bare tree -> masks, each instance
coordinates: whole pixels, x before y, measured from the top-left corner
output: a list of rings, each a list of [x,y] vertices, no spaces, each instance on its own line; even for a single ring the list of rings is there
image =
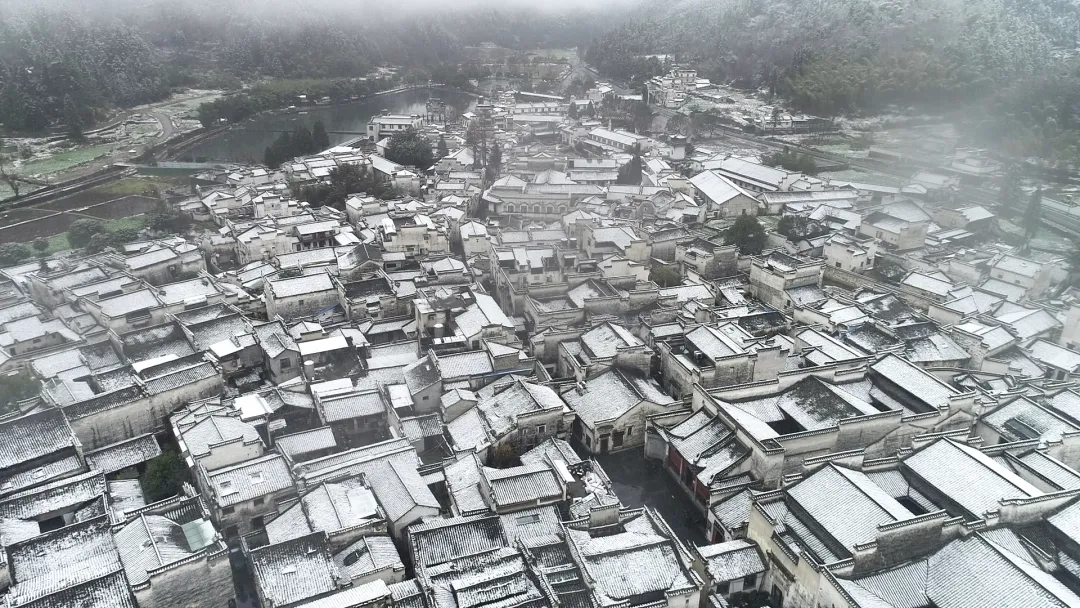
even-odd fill
[[[5,168],[5,164],[6,158],[0,154],[0,180],[7,184],[13,192],[16,199],[20,197],[21,178],[17,175]]]

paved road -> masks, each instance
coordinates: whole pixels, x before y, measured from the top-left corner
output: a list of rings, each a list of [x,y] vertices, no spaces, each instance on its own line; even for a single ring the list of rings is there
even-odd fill
[[[176,129],[169,114],[165,112],[155,110],[151,110],[149,113],[156,118],[161,125],[162,129],[162,134],[155,140],[155,144],[163,143],[173,137],[176,133]]]

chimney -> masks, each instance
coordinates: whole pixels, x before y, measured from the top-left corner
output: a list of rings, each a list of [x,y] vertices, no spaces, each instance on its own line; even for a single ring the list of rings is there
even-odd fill
[[[315,370],[314,362],[310,360],[305,360],[303,364],[304,368],[305,376],[310,380],[314,378],[314,374]]]

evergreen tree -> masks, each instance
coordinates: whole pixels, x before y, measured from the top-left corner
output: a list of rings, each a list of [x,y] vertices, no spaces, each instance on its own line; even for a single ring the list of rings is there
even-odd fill
[[[434,158],[429,141],[425,138],[414,128],[392,136],[386,150],[386,158],[401,165],[412,166],[422,170],[427,170],[434,162]]]
[[[187,478],[187,470],[183,460],[174,449],[166,449],[158,456],[146,462],[146,471],[141,478],[143,489],[148,502],[155,502],[178,494],[182,489],[182,484]]]
[[[641,185],[643,164],[640,156],[635,154],[629,162],[621,167],[619,169],[616,181],[617,184],[636,185]]]
[[[31,257],[31,251],[27,246],[21,243],[8,243],[4,244],[0,244],[0,265],[13,265]]]
[[[1006,216],[1010,215],[1016,211],[1021,199],[1022,193],[1020,185],[1020,178],[1021,170],[1020,165],[1012,162],[1006,170],[1000,187],[998,200],[1002,214]]]
[[[448,156],[449,152],[447,143],[444,135],[440,135],[440,137],[437,146],[437,154],[440,159]]]
[[[86,246],[90,241],[93,235],[105,231],[105,227],[102,221],[86,218],[77,220],[70,225],[67,231],[67,239],[72,248],[81,248]]]
[[[83,134],[82,121],[79,110],[70,94],[65,94],[63,102],[64,121],[67,127],[68,136],[72,139],[79,140],[83,139]]]
[[[1038,231],[1041,221],[1041,212],[1042,190],[1040,185],[1032,195],[1023,217],[1023,224],[1027,238],[1033,237]]]
[[[291,148],[286,159],[312,154],[318,152],[316,144],[311,130],[306,127],[301,125],[296,127],[293,132],[291,138]]]
[[[331,147],[330,140],[324,125],[321,121],[316,121],[313,126],[312,131],[313,147],[315,148],[315,152],[325,151]]]
[[[579,112],[577,106],[577,104],[572,101],[571,102],[568,109],[568,118],[576,120],[579,116]]]
[[[494,181],[498,176],[501,170],[501,157],[502,155],[501,148],[498,144],[494,144],[488,157],[488,164],[486,168],[486,178],[488,182]]]
[[[766,234],[763,228],[755,216],[740,216],[731,227],[725,233],[725,244],[736,246],[742,255],[756,255],[761,253],[766,241]]]

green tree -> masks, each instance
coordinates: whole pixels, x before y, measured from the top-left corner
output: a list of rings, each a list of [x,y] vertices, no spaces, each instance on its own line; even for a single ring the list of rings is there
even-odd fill
[[[725,243],[729,245],[735,245],[742,255],[756,255],[762,253],[766,240],[766,234],[763,228],[755,216],[739,216],[731,227],[725,233]]]
[[[1042,190],[1040,185],[1032,195],[1023,217],[1023,225],[1027,239],[1033,237],[1038,231],[1040,227],[1041,221]]]
[[[32,243],[32,247],[37,251],[39,256],[43,256],[46,251],[49,247],[49,240],[42,238],[36,238]]]
[[[41,382],[25,371],[13,374],[0,374],[0,415],[14,413],[18,410],[17,402],[36,396],[40,393]]]
[[[1080,281],[1080,245],[1075,245],[1069,255],[1067,262],[1073,285]]]
[[[631,118],[635,131],[640,134],[647,132],[651,128],[653,117],[651,108],[645,102],[639,102],[634,104],[631,110]]]
[[[786,215],[777,223],[777,232],[783,235],[790,241],[797,241],[806,238],[812,238],[820,235],[824,233],[825,229],[818,224],[803,216],[797,215]]]
[[[31,257],[31,251],[26,245],[19,243],[8,243],[4,244],[0,244],[0,266],[11,266]]]
[[[71,139],[78,140],[84,139],[82,121],[79,108],[70,94],[65,94],[63,102],[63,116],[68,135]]]
[[[313,146],[316,152],[324,151],[330,148],[331,146],[330,140],[322,121],[316,121],[313,126],[311,132],[312,136]]]
[[[440,135],[437,146],[437,155],[439,159],[444,158],[449,155],[448,146],[444,135]]]
[[[86,244],[85,249],[88,253],[99,253],[112,245],[109,232],[100,232],[91,236],[90,241]]]
[[[286,160],[299,156],[312,154],[318,151],[316,145],[313,135],[311,130],[305,126],[301,125],[296,127],[293,131],[290,138],[291,149]]]
[[[501,172],[502,154],[501,148],[497,143],[493,145],[488,157],[488,163],[486,169],[486,178],[489,183],[495,180]]]
[[[132,227],[123,226],[109,231],[108,235],[110,246],[120,248],[124,245],[138,240],[140,233],[139,229]]]
[[[668,287],[680,285],[682,279],[678,268],[674,265],[663,265],[657,264],[651,269],[649,279],[661,287]]]
[[[1007,168],[1003,176],[1000,187],[998,201],[1002,215],[1007,217],[1017,211],[1022,197],[1021,182],[1021,166],[1017,163],[1011,163]]]
[[[88,219],[85,218],[77,220],[71,224],[67,231],[67,239],[70,245],[74,248],[81,248],[86,246],[94,235],[105,231],[104,223],[98,220]]]
[[[579,111],[577,107],[577,104],[572,101],[569,105],[568,112],[567,114],[570,119],[574,120],[578,119],[579,115]]]
[[[412,166],[422,170],[426,170],[433,165],[434,159],[430,143],[416,129],[409,129],[392,137],[386,149],[386,158],[401,165]]]
[[[784,150],[764,157],[765,164],[780,167],[788,171],[803,173],[807,175],[813,175],[817,173],[817,165],[813,158],[807,154],[801,154],[793,150],[786,148]]]
[[[616,183],[630,185],[641,185],[643,164],[640,155],[635,154],[629,162],[619,168]]]
[[[320,184],[294,189],[294,195],[297,199],[308,203],[314,207],[328,205],[342,210],[349,194],[364,193],[383,199],[391,199],[401,196],[400,190],[381,180],[377,179],[369,168],[351,164],[345,164],[330,170],[328,177],[329,184]]]
[[[164,450],[160,455],[147,462],[145,471],[140,479],[147,502],[152,503],[177,495],[181,492],[183,483],[187,480],[188,472],[183,461],[174,449],[169,448]]]
[[[686,136],[692,136],[692,121],[686,114],[677,114],[668,120],[666,127],[666,131],[670,134],[676,134]]]
[[[186,232],[193,223],[191,217],[164,203],[159,203],[150,212],[146,214],[146,226],[150,231],[177,234]]]

